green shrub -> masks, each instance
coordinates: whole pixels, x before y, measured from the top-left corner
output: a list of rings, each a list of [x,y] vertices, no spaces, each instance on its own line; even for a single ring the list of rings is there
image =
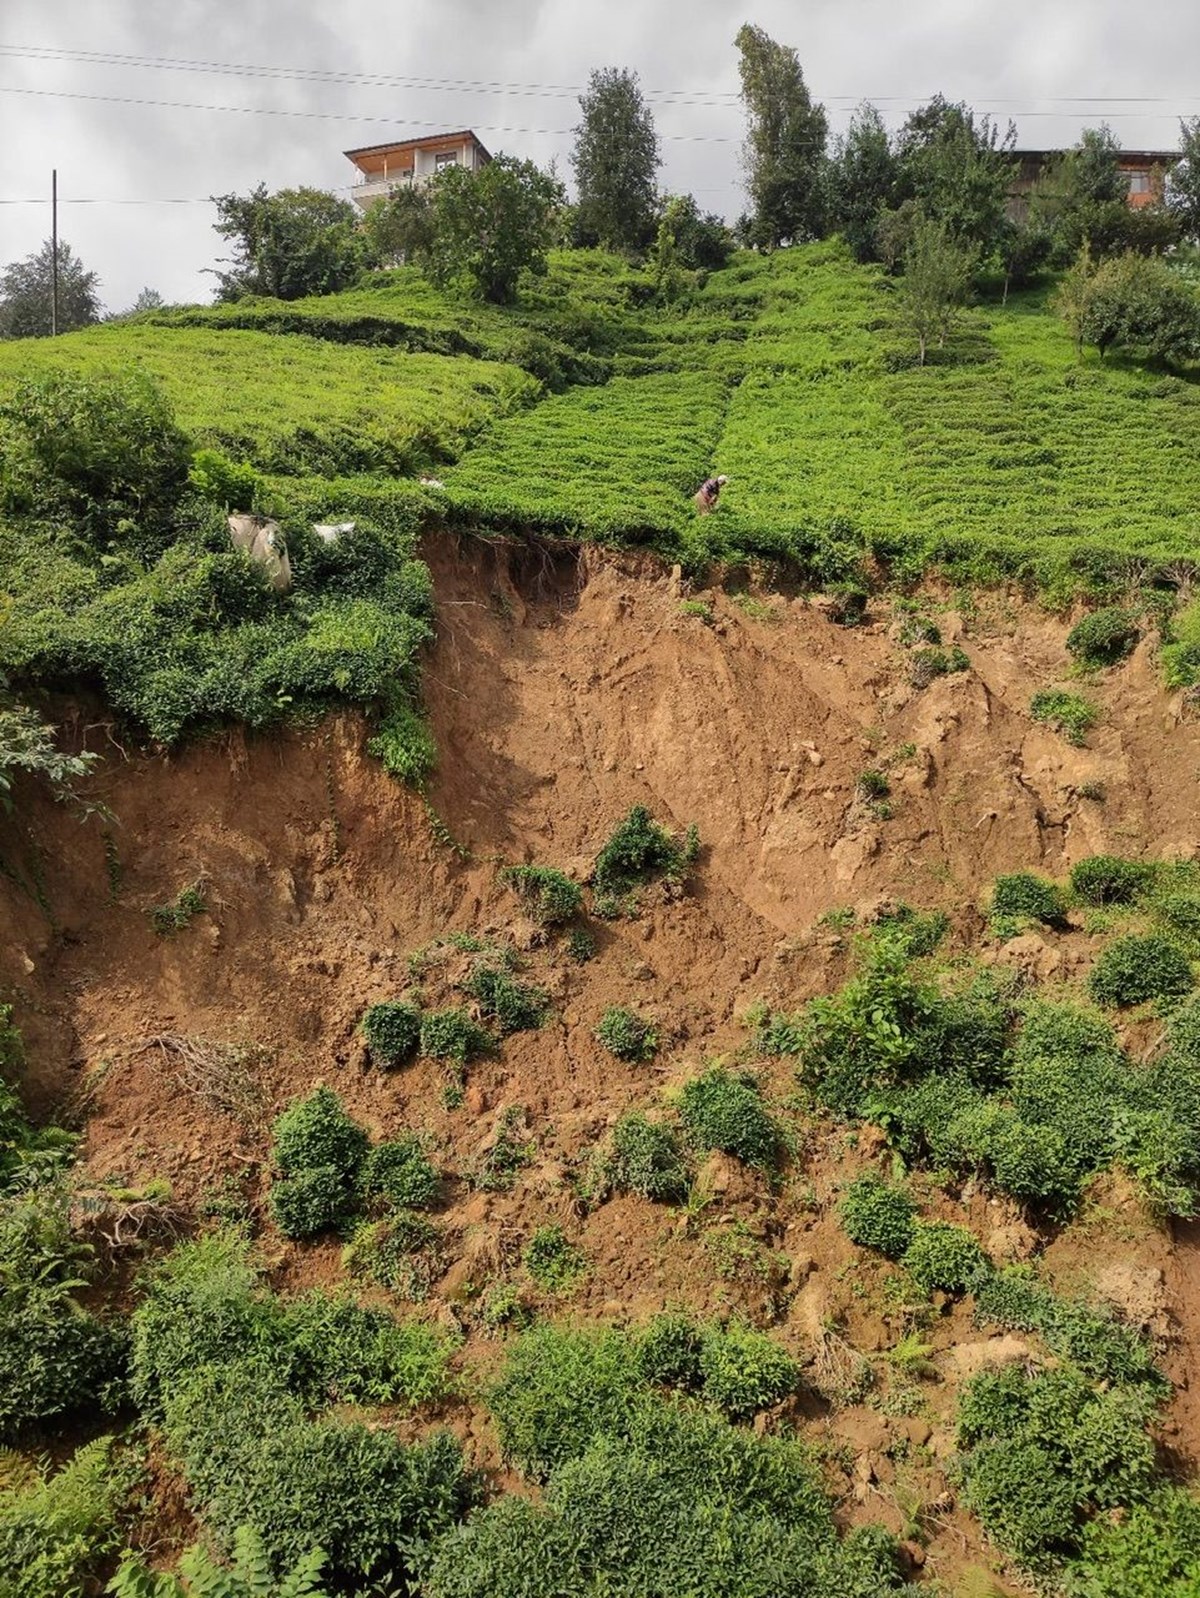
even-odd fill
[[[988,1269],[987,1258],[974,1234],[967,1228],[943,1222],[918,1221],[914,1223],[912,1239],[901,1261],[913,1277],[926,1291],[941,1289],[952,1292],[969,1289]]]
[[[1194,984],[1190,963],[1176,945],[1161,937],[1152,935],[1120,937],[1102,951],[1089,974],[1088,987],[1090,993],[1099,1003],[1120,1006],[1135,1005],[1151,999],[1174,997],[1190,991]]]
[[[553,1223],[538,1229],[533,1235],[522,1254],[522,1262],[535,1283],[546,1293],[559,1293],[569,1289],[588,1264],[582,1250],[567,1239],[560,1225]]]
[[[365,1205],[382,1204],[399,1209],[423,1209],[433,1202],[439,1187],[439,1173],[427,1156],[420,1137],[410,1132],[377,1145],[370,1150],[362,1167],[361,1194]]]
[[[193,919],[208,908],[203,882],[198,881],[182,889],[174,899],[157,906],[151,912],[151,921],[155,931],[160,936],[168,936],[187,927]]]
[[[391,697],[393,701],[380,722],[377,731],[367,743],[368,753],[379,760],[388,773],[420,791],[437,765],[437,745],[427,721],[418,708],[398,697],[393,690]]]
[[[501,880],[512,886],[539,925],[556,926],[571,920],[582,909],[583,897],[581,888],[562,872],[554,868],[528,865],[519,865],[506,868],[500,872]]]
[[[525,1125],[524,1111],[513,1106],[505,1110],[491,1145],[476,1163],[471,1175],[472,1185],[485,1191],[508,1191],[514,1184],[517,1172],[531,1162],[536,1145],[534,1140],[519,1136]]]
[[[748,1164],[766,1168],[774,1165],[779,1153],[780,1137],[776,1124],[764,1107],[758,1090],[752,1079],[733,1074],[722,1067],[716,1067],[685,1085],[680,1096],[680,1114],[686,1130],[698,1146],[731,1154]]]
[[[1139,632],[1136,620],[1129,612],[1114,607],[1100,610],[1086,616],[1071,629],[1066,641],[1066,649],[1086,666],[1107,666],[1115,664],[1130,654],[1138,640]]]
[[[1070,882],[1073,892],[1082,903],[1093,906],[1131,903],[1150,880],[1152,870],[1143,864],[1114,856],[1098,855],[1081,860],[1071,869]]]
[[[193,453],[187,482],[204,498],[226,512],[252,513],[259,509],[263,488],[261,476],[251,466],[230,460],[219,451],[210,449],[198,449]]]
[[[0,1487],[0,1595],[4,1598],[75,1598],[98,1590],[110,1558],[120,1546],[119,1523],[133,1484],[131,1472],[115,1459],[111,1438],[100,1438],[81,1446],[60,1470],[27,1484]]]
[[[386,1069],[392,1069],[406,1063],[414,1057],[420,1044],[421,1014],[416,1006],[397,1001],[385,1001],[367,1008],[361,1023],[361,1029],[373,1061]]]
[[[1030,709],[1034,721],[1046,723],[1063,734],[1071,745],[1080,747],[1084,745],[1087,733],[1098,721],[1101,713],[1099,707],[1081,696],[1061,690],[1041,690],[1032,697]]]
[[[293,1176],[278,1178],[271,1185],[269,1202],[272,1218],[285,1237],[298,1240],[308,1239],[327,1231],[341,1228],[353,1217],[358,1207],[357,1189],[337,1167],[331,1166],[313,1166],[299,1171]]]
[[[152,1572],[139,1558],[127,1551],[117,1572],[106,1591],[113,1598],[195,1598],[218,1594],[220,1598],[330,1598],[320,1579],[326,1561],[323,1551],[313,1550],[282,1574],[277,1584],[270,1580],[270,1561],[262,1536],[251,1527],[242,1526],[234,1533],[231,1566],[220,1565],[206,1544],[193,1544],[179,1557],[179,1575]]]
[[[701,1391],[704,1398],[735,1419],[745,1418],[780,1401],[796,1390],[800,1370],[791,1356],[767,1335],[734,1323],[720,1335],[710,1335],[705,1339],[700,1356]]]
[[[360,1225],[343,1251],[343,1264],[352,1276],[364,1277],[413,1302],[423,1302],[428,1296],[432,1286],[445,1269],[441,1249],[441,1236],[436,1226],[425,1216],[412,1211],[398,1210],[382,1219]]]
[[[891,794],[891,784],[884,772],[874,769],[868,769],[860,773],[856,785],[858,796],[866,801],[875,801],[885,799]]]
[[[607,841],[596,858],[592,878],[597,900],[597,909],[607,914],[619,913],[639,885],[657,877],[678,881],[698,854],[699,839],[691,828],[682,844],[653,819],[646,807],[639,805],[632,808]]]
[[[595,1037],[617,1059],[630,1063],[642,1063],[652,1058],[658,1046],[658,1035],[654,1024],[621,1007],[610,1007],[605,1012],[595,1032]]]
[[[695,1391],[700,1387],[702,1380],[701,1360],[707,1333],[687,1314],[664,1312],[654,1317],[635,1339],[634,1354],[641,1379],[659,1386]]]
[[[488,1393],[488,1404],[496,1421],[502,1453],[531,1478],[542,1479],[557,1466],[582,1453],[593,1439],[604,1432],[619,1434],[627,1424],[635,1406],[640,1378],[624,1337],[614,1330],[569,1330],[540,1326],[522,1335],[510,1348],[501,1376]]]
[[[567,941],[568,954],[572,960],[579,964],[584,964],[593,959],[596,953],[596,940],[592,933],[584,929],[575,929],[570,934]]]
[[[9,1437],[26,1423],[51,1421],[74,1414],[111,1412],[123,1402],[127,1344],[122,1326],[101,1321],[79,1303],[77,1294],[89,1273],[91,1250],[72,1240],[67,1190],[55,1186],[20,1192],[0,1199],[0,1440]]]
[[[369,1143],[366,1131],[346,1113],[338,1095],[329,1087],[321,1086],[306,1098],[295,1099],[275,1121],[272,1128],[274,1162],[284,1176],[295,1176],[307,1170],[329,1168],[337,1172],[352,1189],[356,1183]]]
[[[1152,1348],[1146,1338],[1119,1320],[1111,1309],[1057,1296],[1037,1280],[1030,1266],[1018,1265],[998,1269],[975,1286],[976,1319],[1014,1330],[1036,1332],[1044,1339],[1052,1353],[1070,1362],[1094,1381],[1110,1383],[1143,1381],[1165,1390],[1163,1379],[1155,1367]]]
[[[447,1397],[453,1385],[448,1365],[456,1344],[427,1323],[397,1321],[389,1311],[362,1307],[349,1298],[314,1291],[296,1299],[268,1301],[267,1309],[278,1345],[277,1368],[286,1371],[289,1388],[313,1408],[338,1403],[423,1405]]]
[[[1165,1485],[1144,1503],[1134,1504],[1119,1517],[1099,1517],[1083,1527],[1078,1558],[1067,1570],[1065,1591],[1073,1598],[1174,1598],[1189,1598],[1200,1590],[1200,1503],[1187,1488]]]
[[[463,1064],[491,1049],[492,1039],[489,1033],[475,1023],[465,1011],[459,1008],[448,1008],[443,1010],[426,1013],[421,1022],[420,1051],[423,1056],[434,1059],[451,1059]]]
[[[858,1245],[876,1249],[891,1259],[898,1259],[907,1251],[913,1239],[916,1206],[906,1192],[872,1175],[866,1175],[852,1182],[845,1191],[839,1206],[839,1218],[848,1237]]]
[[[613,1130],[612,1148],[605,1165],[606,1175],[615,1187],[656,1201],[668,1203],[680,1202],[686,1196],[690,1183],[690,1174],[675,1137],[668,1127],[649,1121],[639,1113],[629,1113],[619,1120]]]
[[[953,674],[968,670],[970,666],[969,656],[958,645],[948,649],[936,648],[918,648],[913,652],[909,665],[909,680],[915,688],[923,689],[941,675]]]
[[[478,963],[465,984],[465,990],[476,1000],[483,1015],[495,1024],[502,1036],[525,1030],[536,1030],[544,1020],[549,1001],[544,990],[534,985],[520,982],[506,970],[486,963]]]
[[[1011,915],[1053,924],[1061,920],[1064,912],[1062,893],[1054,884],[1029,873],[1017,873],[998,877],[994,883],[990,913],[997,915]]]

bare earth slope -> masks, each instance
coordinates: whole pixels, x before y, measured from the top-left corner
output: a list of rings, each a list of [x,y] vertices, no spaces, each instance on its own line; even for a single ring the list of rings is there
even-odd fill
[[[624,1108],[648,1103],[747,1036],[739,1017],[755,999],[792,1007],[843,979],[845,939],[816,922],[828,910],[892,897],[950,912],[960,933],[979,930],[978,902],[998,872],[1034,868],[1056,876],[1093,852],[1192,856],[1200,731],[1163,692],[1148,645],[1087,689],[1106,713],[1081,750],[1029,719],[1030,695],[1062,678],[1067,621],[999,596],[938,615],[946,642],[961,641],[972,668],[914,691],[887,612],[850,631],[803,598],[710,596],[711,618],[683,612],[677,576],[629,557],[544,555],[467,541],[431,547],[440,635],[423,680],[441,759],[427,807],[365,756],[365,728],[351,716],[259,741],[232,734],[168,759],[124,754],[95,727],[86,736],[105,756],[88,788],[113,814],[89,819],[39,801],[0,825],[0,995],[11,997],[28,1042],[34,1108],[80,1107],[89,1171],[134,1185],[165,1175],[185,1206],[236,1188],[257,1207],[265,1190],[266,1133],[218,1113],[185,1089],[159,1053],[138,1046],[153,1034],[195,1034],[263,1046],[264,1122],[293,1095],[328,1080],[377,1135],[414,1125],[433,1133],[447,1178],[447,1264],[429,1311],[468,1327],[467,1358],[495,1357],[474,1334],[469,1305],[547,1219],[562,1222],[590,1259],[570,1313],[639,1318],[670,1302],[750,1313],[806,1359],[840,1357],[826,1330],[834,1321],[867,1353],[892,1345],[904,1328],[873,1287],[877,1269],[847,1244],[829,1210],[836,1184],[873,1157],[870,1139],[814,1131],[778,1193],[719,1156],[702,1173],[711,1204],[687,1216],[625,1197],[581,1215],[566,1178]],[[469,1069],[463,1106],[447,1108],[444,1072],[428,1062],[390,1076],[369,1069],[355,1029],[364,1007],[408,987],[407,955],[453,930],[514,937],[555,1006],[552,1020]],[[640,920],[597,924],[597,958],[579,967],[540,940],[496,875],[498,864],[529,860],[585,874],[616,819],[639,801],[674,828],[697,823],[705,851],[683,897],[651,896]],[[943,1379],[931,1388],[928,1420],[897,1419],[861,1404],[803,1413],[843,1445],[849,1513],[904,1527],[908,1497],[940,1503],[957,1375],[1004,1352],[958,1307],[930,1335]],[[1103,1263],[1127,1269],[1114,1295],[1150,1294],[1143,1316],[1174,1335],[1173,1374],[1186,1382],[1200,1344],[1200,1302],[1183,1266],[1196,1241],[1164,1237],[1116,1190],[1103,1207],[1121,1221],[1103,1240]],[[665,1043],[652,1067],[618,1066],[592,1036],[607,1005],[626,1004],[656,1018]],[[492,1145],[503,1110],[513,1109],[537,1151],[510,1193],[477,1192],[464,1177]],[[1088,938],[1016,939],[999,954],[1050,980],[1076,976],[1090,957]],[[283,1285],[341,1279],[337,1245],[287,1246],[267,1230]],[[1096,1216],[1051,1243],[1047,1264],[1073,1285],[1097,1281]],[[969,1194],[965,1216],[998,1253],[1034,1245],[1015,1210]],[[736,1219],[778,1260],[768,1271],[723,1274],[716,1234]],[[977,1553],[977,1531],[946,1509],[929,1549],[930,1568],[951,1572]],[[147,912],[202,877],[209,908],[178,935],[156,937]],[[889,770],[895,814],[880,820],[856,791],[860,773],[874,766]],[[484,1412],[465,1403],[451,1418],[485,1464],[498,1464]],[[420,979],[430,1002],[450,1002],[463,957],[445,950]],[[1172,1411],[1184,1457],[1200,1458],[1200,1403],[1185,1388]],[[767,1076],[778,1099],[790,1091],[782,1066]]]

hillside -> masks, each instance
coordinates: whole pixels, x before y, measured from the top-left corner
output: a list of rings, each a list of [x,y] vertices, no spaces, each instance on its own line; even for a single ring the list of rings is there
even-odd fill
[[[329,1592],[800,1597],[1190,1594],[1200,1589],[1200,1300],[1193,1275],[1200,1193],[1200,914],[1194,692],[1163,675],[1199,544],[1183,461],[1197,443],[1191,382],[1075,354],[1040,294],[975,308],[938,361],[915,368],[885,281],[826,245],[733,262],[685,311],[656,312],[626,264],[585,252],[562,257],[512,312],[458,307],[406,270],[326,301],[188,309],[0,352],[0,396],[48,366],[152,373],[190,440],[256,469],[287,532],[295,589],[271,596],[224,543],[222,517],[180,484],[139,522],[47,493],[0,524],[0,670],[97,760],[68,804],[20,774],[0,828],[0,1058],[21,1099],[0,1097],[1,1548],[31,1570],[19,1598],[99,1591],[125,1549],[159,1572],[200,1541],[222,1561],[257,1537],[273,1591],[319,1545]],[[715,515],[696,518],[689,492],[712,466],[732,478]],[[357,517],[351,539],[320,546],[307,521]]]

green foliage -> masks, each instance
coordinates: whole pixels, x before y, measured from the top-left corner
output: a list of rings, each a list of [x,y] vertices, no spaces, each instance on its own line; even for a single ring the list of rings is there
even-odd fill
[[[87,270],[66,241],[49,239],[23,260],[9,263],[0,275],[0,341],[48,337],[53,331],[52,303],[54,279],[57,274],[58,294],[57,330],[61,333],[97,322],[100,316],[97,273]]]
[[[975,1287],[976,1317],[1012,1330],[1038,1332],[1053,1353],[1077,1367],[1086,1376],[1100,1383],[1145,1382],[1161,1389],[1164,1385],[1147,1340],[1105,1308],[1058,1296],[1038,1282],[1030,1266],[1015,1265],[996,1270]]]
[[[1174,997],[1188,992],[1195,984],[1190,962],[1176,944],[1160,936],[1131,936],[1117,939],[1103,950],[1093,966],[1088,979],[1088,991],[1099,1003],[1122,1006],[1135,1005],[1151,999]]]
[[[665,1312],[654,1317],[637,1336],[634,1351],[639,1374],[643,1380],[657,1386],[692,1391],[698,1390],[702,1382],[701,1358],[707,1334],[688,1314]]]
[[[1200,1505],[1191,1492],[1168,1484],[1143,1503],[1136,1503],[1122,1517],[1099,1517],[1082,1530],[1079,1559],[1068,1568],[1065,1592],[1072,1598],[1108,1598],[1113,1593],[1125,1598],[1186,1598],[1200,1589]]]
[[[11,1436],[25,1423],[50,1421],[67,1415],[112,1411],[122,1402],[127,1340],[121,1325],[102,1322],[78,1302],[78,1291],[87,1278],[91,1250],[72,1240],[67,1192],[55,1185],[19,1190],[0,1199],[0,1438]]]
[[[111,1438],[99,1438],[80,1447],[61,1469],[29,1484],[0,1489],[0,1598],[77,1598],[96,1590],[109,1558],[119,1546],[119,1521],[132,1482],[114,1458]]]
[[[685,1084],[680,1095],[679,1106],[681,1119],[690,1137],[701,1148],[718,1150],[735,1156],[749,1165],[771,1169],[779,1156],[781,1142],[779,1128],[764,1106],[757,1087],[752,1078],[734,1074],[719,1066]]]
[[[452,1007],[440,1011],[428,1012],[423,1015],[421,1024],[420,1049],[422,1056],[433,1059],[450,1059],[464,1065],[478,1055],[488,1052],[492,1046],[491,1035],[472,1020],[464,1010]]]
[[[361,1193],[364,1205],[384,1204],[399,1209],[419,1209],[427,1207],[433,1202],[439,1187],[438,1171],[427,1156],[422,1140],[412,1132],[378,1144],[369,1151],[362,1166]]]
[[[648,245],[653,235],[656,204],[656,173],[661,160],[652,112],[644,101],[636,72],[613,68],[593,69],[579,101],[581,120],[576,128],[571,160],[578,195],[577,232],[580,242],[601,244],[606,249],[636,251]]]
[[[1100,717],[1099,707],[1082,696],[1059,690],[1043,690],[1033,695],[1029,709],[1034,720],[1048,724],[1065,736],[1068,742],[1077,747],[1084,746],[1087,733]]]
[[[672,1203],[682,1201],[690,1184],[690,1173],[674,1135],[668,1127],[649,1121],[642,1115],[632,1112],[620,1118],[613,1130],[611,1151],[605,1162],[605,1174],[614,1187],[660,1202]]]
[[[343,1263],[352,1276],[367,1278],[413,1302],[423,1302],[445,1267],[441,1249],[441,1236],[435,1225],[424,1216],[413,1211],[397,1210],[382,1219],[360,1225],[343,1252]]]
[[[936,339],[939,348],[944,347],[967,295],[978,252],[975,245],[957,241],[943,223],[922,219],[916,222],[903,253],[903,274],[897,288],[901,321],[917,338],[919,365],[924,367],[929,346]]]
[[[734,1323],[720,1337],[706,1337],[700,1353],[701,1390],[704,1397],[734,1419],[745,1418],[782,1400],[796,1389],[799,1379],[799,1369],[794,1360],[768,1335]]]
[[[691,828],[682,844],[653,819],[646,807],[636,804],[611,835],[597,856],[592,875],[598,913],[614,915],[630,907],[631,898],[639,886],[661,876],[669,882],[679,882],[698,853],[699,841]]]
[[[359,1179],[369,1142],[366,1132],[346,1113],[336,1092],[323,1086],[305,1099],[296,1099],[275,1121],[272,1129],[274,1161],[281,1177],[271,1184],[270,1202],[273,1217],[286,1237],[305,1238],[345,1224],[357,1209]]]
[[[796,50],[773,41],[761,27],[745,23],[736,35],[742,100],[747,116],[747,177],[752,214],[739,227],[747,243],[768,250],[785,243],[795,244],[820,235],[824,227],[824,150],[829,125],[823,107],[811,100]]]
[[[1083,323],[1083,340],[1098,347],[1102,358],[1110,348],[1134,349],[1153,361],[1181,365],[1195,359],[1200,349],[1200,296],[1161,260],[1130,251],[1103,262],[1092,276]]]
[[[1154,1444],[1144,1428],[1153,1410],[1153,1396],[1144,1389],[1118,1386],[1109,1390],[1093,1388],[1072,1366],[1034,1374],[1022,1365],[976,1376],[960,1399],[958,1420],[965,1502],[1000,1546],[1026,1564],[1062,1557],[1075,1551],[1085,1522],[1098,1512],[1147,1500],[1154,1488],[1156,1470]]]
[[[178,501],[187,478],[190,450],[164,398],[144,373],[98,378],[47,372],[27,378],[0,406],[0,507],[16,514],[59,515],[71,521],[96,549],[143,550],[162,537],[162,522]]]
[[[549,1003],[546,991],[535,985],[519,981],[504,968],[488,962],[485,958],[477,962],[464,986],[466,991],[476,1000],[482,1015],[496,1026],[502,1037],[519,1031],[536,1030],[545,1018]]]
[[[839,1205],[839,1218],[848,1237],[857,1244],[876,1249],[890,1258],[897,1259],[904,1255],[913,1240],[916,1206],[907,1193],[873,1175],[866,1175],[852,1182],[847,1188]]]
[[[140,1560],[127,1552],[107,1591],[111,1598],[328,1598],[327,1590],[320,1584],[326,1556],[318,1549],[308,1553],[276,1581],[262,1536],[251,1527],[242,1526],[234,1533],[232,1566],[219,1565],[207,1547],[196,1543],[181,1556],[178,1576],[165,1573],[153,1574]]]
[[[909,679],[913,686],[919,689],[925,688],[939,676],[953,674],[968,670],[970,666],[969,658],[959,645],[947,649],[936,647],[918,648],[914,650],[909,663]]]
[[[658,1046],[658,1033],[653,1023],[624,1008],[611,1006],[605,1012],[595,1032],[596,1039],[616,1058],[628,1063],[643,1063],[653,1058]]]
[[[560,1293],[568,1290],[586,1268],[587,1262],[582,1250],[568,1240],[558,1224],[553,1223],[536,1230],[522,1254],[522,1262],[535,1283],[546,1293]]]
[[[1098,855],[1088,857],[1076,863],[1070,871],[1070,888],[1081,903],[1093,906],[1130,904],[1151,880],[1152,872],[1146,865],[1114,856]]]
[[[437,763],[437,745],[427,722],[415,707],[396,699],[380,722],[378,731],[368,742],[368,752],[380,761],[388,773],[420,791]]]
[[[262,483],[259,474],[250,466],[233,461],[219,451],[211,449],[198,449],[193,454],[187,482],[205,499],[224,511],[250,513],[259,509],[262,492]]]
[[[912,1239],[901,1261],[913,1277],[927,1292],[936,1289],[959,1291],[969,1289],[988,1268],[987,1258],[973,1233],[967,1228],[947,1223],[916,1220],[913,1226]]]
[[[1029,873],[1015,873],[997,878],[993,888],[990,911],[994,915],[1008,915],[1022,917],[1051,924],[1061,921],[1065,908],[1060,890],[1052,883]]]
[[[1131,653],[1140,635],[1135,616],[1117,607],[1110,607],[1090,613],[1072,628],[1066,639],[1066,650],[1084,665],[1097,667],[1114,665]]]
[[[262,183],[246,196],[230,194],[214,199],[219,220],[213,225],[220,236],[232,244],[231,270],[217,273],[220,298],[229,302],[250,295],[266,295],[288,300],[332,293],[353,283],[364,269],[365,251],[356,208],[351,202],[310,187],[278,191],[272,196]]]
[[[0,691],[0,810],[10,810],[14,774],[24,771],[47,782],[57,799],[71,798],[72,783],[87,774],[97,757],[87,752],[76,755],[63,753],[55,745],[55,730],[29,707],[9,700]]]
[[[570,958],[578,964],[584,964],[593,959],[596,953],[596,943],[594,935],[586,929],[575,929],[569,935],[567,942],[567,947]]]
[[[566,198],[561,184],[553,174],[541,171],[534,162],[500,154],[475,171],[456,164],[441,170],[432,187],[432,243],[426,268],[433,282],[443,288],[465,281],[485,301],[500,305],[514,300],[521,273],[545,274],[547,253],[553,241],[555,214]]]
[[[373,1062],[389,1070],[408,1063],[415,1055],[420,1043],[421,1025],[421,1013],[415,1005],[393,1000],[379,1003],[368,1008],[360,1024],[360,1029],[367,1044]]]
[[[500,874],[501,880],[513,888],[540,926],[558,926],[570,921],[582,909],[583,897],[580,887],[563,873],[554,868],[528,865],[505,867]]]
[[[168,936],[187,927],[196,915],[204,913],[208,909],[203,880],[185,886],[173,899],[153,908],[150,914],[152,927],[159,936]]]
[[[508,1191],[513,1185],[518,1171],[530,1163],[536,1145],[532,1140],[520,1138],[519,1134],[524,1125],[524,1114],[519,1108],[512,1106],[503,1113],[493,1141],[476,1165],[471,1177],[474,1186],[486,1191]]]

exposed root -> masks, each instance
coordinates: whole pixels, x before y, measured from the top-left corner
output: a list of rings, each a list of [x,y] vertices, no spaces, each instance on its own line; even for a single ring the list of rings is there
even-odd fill
[[[270,1059],[269,1051],[258,1045],[239,1045],[192,1035],[161,1034],[142,1039],[135,1047],[135,1053],[157,1048],[171,1073],[183,1088],[210,1108],[230,1116],[252,1129],[261,1125],[265,1103],[255,1069]]]

